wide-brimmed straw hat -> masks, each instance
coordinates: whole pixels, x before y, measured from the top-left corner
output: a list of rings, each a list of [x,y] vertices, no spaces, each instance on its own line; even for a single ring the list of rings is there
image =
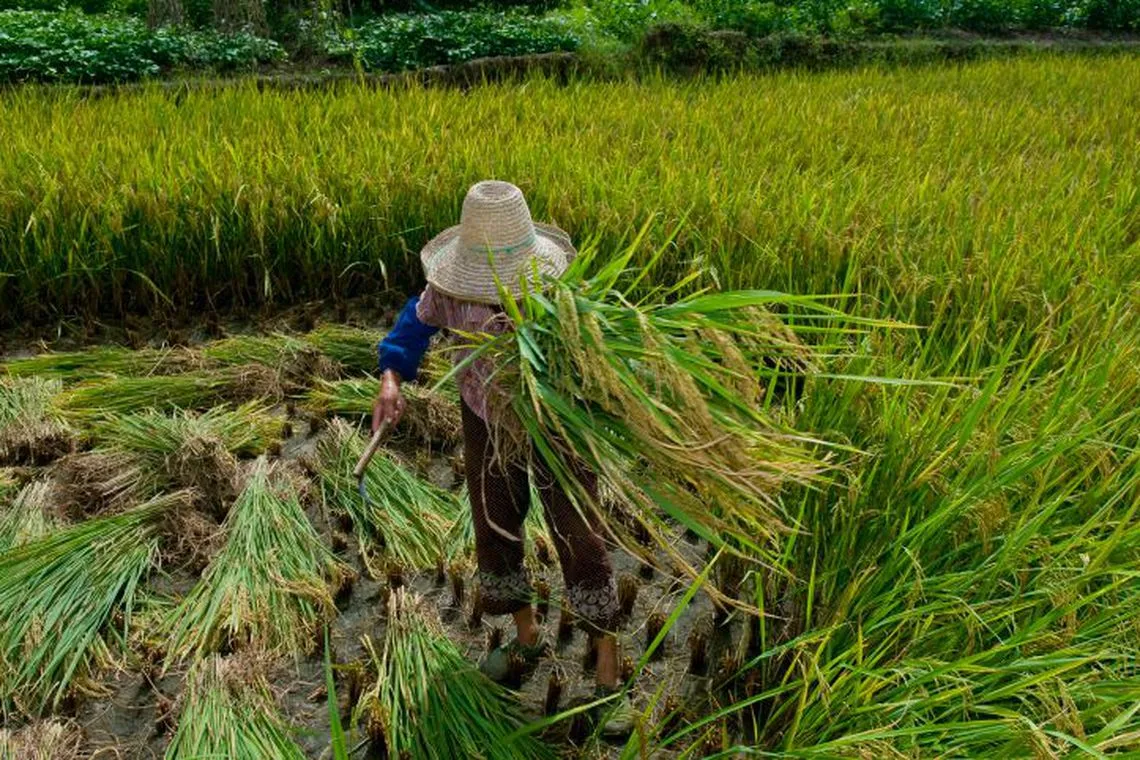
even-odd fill
[[[517,296],[522,293],[524,278],[529,288],[539,287],[541,277],[559,277],[577,254],[568,234],[553,225],[534,223],[522,191],[511,183],[499,181],[482,181],[471,187],[464,200],[459,225],[447,229],[431,240],[420,253],[428,283],[442,293],[465,300],[491,304],[500,303],[500,293],[496,278],[506,290]]]

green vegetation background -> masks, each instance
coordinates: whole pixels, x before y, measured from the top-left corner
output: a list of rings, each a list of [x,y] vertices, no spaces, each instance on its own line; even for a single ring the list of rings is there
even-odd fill
[[[957,29],[989,35],[1017,32],[1064,32],[1133,33],[1140,30],[1140,0],[562,0],[448,0],[431,4],[424,0],[373,0],[363,5],[325,0],[49,0],[0,0],[0,81],[117,82],[187,71],[224,72],[282,67],[286,62],[310,71],[328,67],[390,72],[489,57],[581,50],[591,57],[613,59],[640,53],[657,62],[702,66],[711,58],[723,62],[738,58],[747,41],[765,41],[759,58],[799,60],[805,48],[820,40],[849,41]],[[710,32],[730,32],[738,36],[730,47]]]

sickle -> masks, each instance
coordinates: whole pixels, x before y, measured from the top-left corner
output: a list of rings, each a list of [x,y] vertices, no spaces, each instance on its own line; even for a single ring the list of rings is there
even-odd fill
[[[357,463],[352,474],[357,480],[359,493],[365,505],[370,508],[370,501],[368,496],[364,477],[369,463],[379,448],[389,426],[385,419],[380,425],[373,435],[369,443]]]

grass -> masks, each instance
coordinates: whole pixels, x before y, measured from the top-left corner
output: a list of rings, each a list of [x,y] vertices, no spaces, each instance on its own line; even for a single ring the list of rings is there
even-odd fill
[[[350,517],[366,566],[375,577],[383,577],[389,563],[408,570],[432,568],[446,552],[448,529],[455,517],[458,506],[452,495],[426,482],[397,461],[391,453],[381,449],[371,461],[364,478],[367,501],[361,497],[351,473],[366,443],[355,429],[337,420],[330,428],[330,434],[321,444],[321,487],[326,506]]]
[[[532,758],[553,757],[551,750],[532,738],[507,739],[522,722],[508,693],[478,672],[473,663],[446,637],[433,610],[426,610],[421,599],[401,588],[389,595],[389,618],[380,652],[370,638],[363,639],[377,681],[361,698],[354,716],[354,723],[366,726],[375,746],[383,746],[391,757],[411,757],[442,760],[459,757]]]
[[[300,655],[313,650],[318,641],[317,634],[334,612],[333,594],[351,572],[326,547],[308,519],[288,478],[260,458],[254,465],[241,492],[231,508],[224,525],[225,546],[209,564],[198,583],[166,621],[168,663],[223,650],[250,649]]]
[[[305,754],[293,740],[291,733],[278,712],[265,677],[253,665],[234,658],[207,657],[196,662],[187,675],[187,687],[176,731],[165,753],[166,760],[188,760],[192,758],[273,758],[277,760],[303,760]]]
[[[74,691],[93,692],[98,668],[112,660],[115,651],[128,635],[137,594],[157,556],[157,521],[165,512],[185,502],[183,494],[159,498],[125,513],[76,524],[0,554],[0,619],[4,620],[0,635],[0,707],[32,715],[57,707]]]

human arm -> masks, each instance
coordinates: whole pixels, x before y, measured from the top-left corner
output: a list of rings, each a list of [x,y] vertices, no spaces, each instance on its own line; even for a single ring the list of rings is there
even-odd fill
[[[378,345],[378,365],[381,375],[381,387],[373,406],[372,430],[377,430],[382,419],[393,425],[398,422],[404,410],[404,400],[400,391],[402,382],[416,380],[422,358],[428,347],[431,339],[438,331],[438,327],[424,323],[416,313],[421,297],[417,296],[407,301],[391,330]]]

